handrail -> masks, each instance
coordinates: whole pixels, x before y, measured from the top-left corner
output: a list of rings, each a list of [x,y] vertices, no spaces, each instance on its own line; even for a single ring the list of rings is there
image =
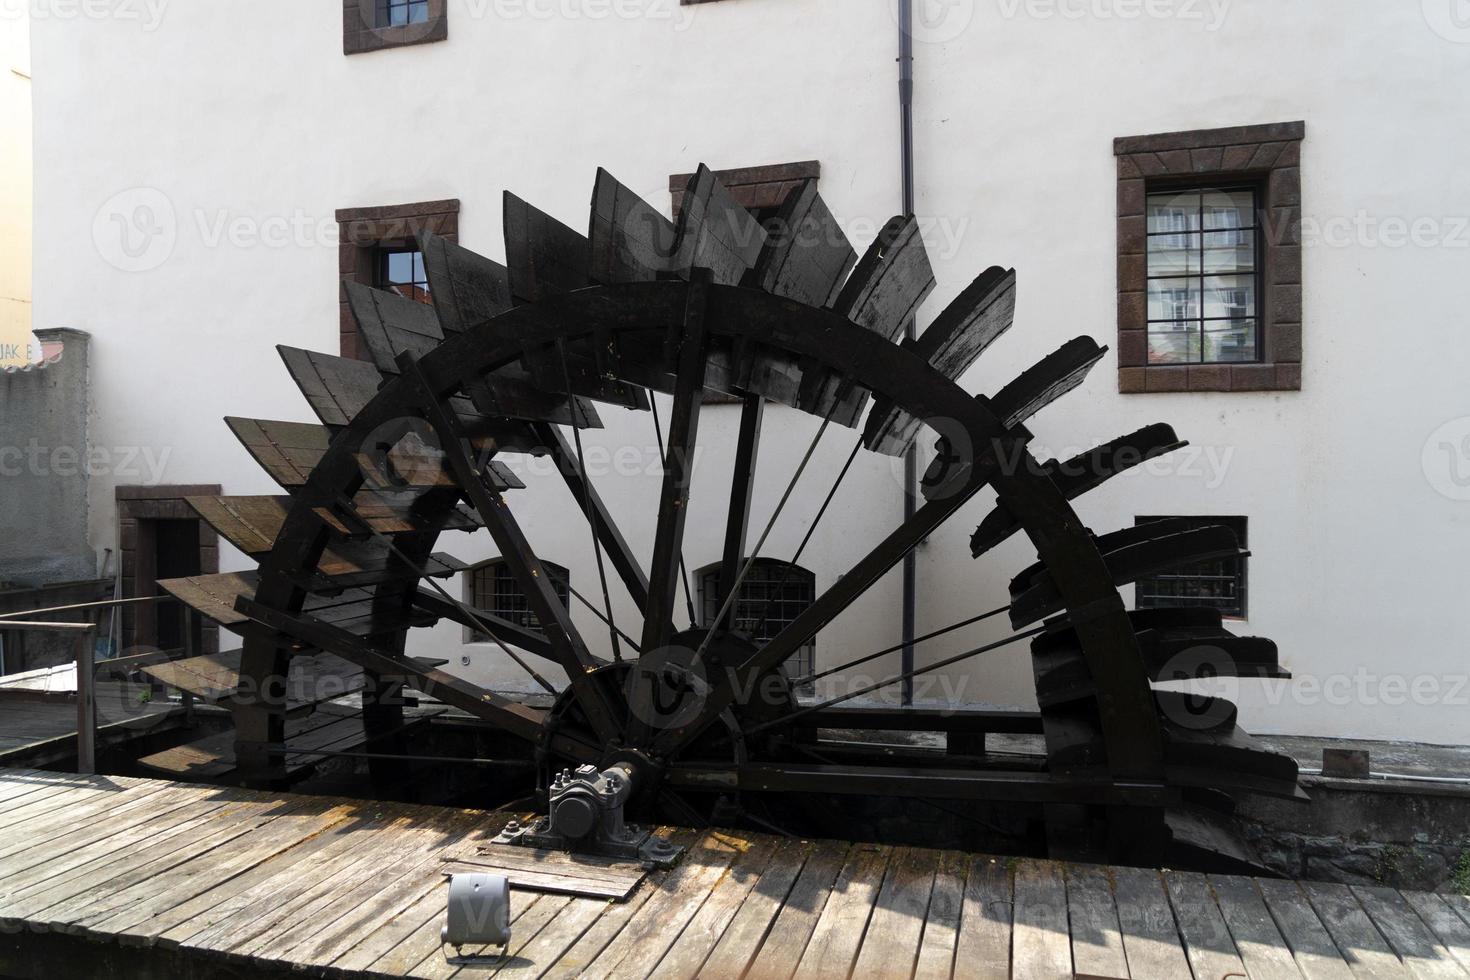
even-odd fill
[[[164,601],[181,601],[175,596],[166,593],[160,595],[96,601],[92,602],[0,614],[0,622],[8,628],[11,617],[36,615],[97,608],[107,608],[130,604]]]
[[[23,622],[6,621],[4,628],[23,631],[47,631],[76,634],[76,650],[75,654],[77,697],[77,769],[79,774],[95,775],[96,763],[95,651],[94,636],[98,627],[91,623],[63,623],[28,621]]]

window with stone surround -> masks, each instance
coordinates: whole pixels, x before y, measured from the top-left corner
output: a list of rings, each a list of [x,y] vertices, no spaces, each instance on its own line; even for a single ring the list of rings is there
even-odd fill
[[[1125,393],[1204,391],[1291,391],[1301,387],[1302,329],[1300,146],[1305,134],[1304,122],[1287,123],[1120,138],[1114,142],[1118,169],[1118,322],[1119,390]]]
[[[350,55],[446,40],[448,35],[446,0],[343,0],[343,54]]]
[[[363,357],[357,325],[347,302],[345,282],[353,282],[390,290],[420,301],[428,301],[427,283],[417,242],[420,234],[429,232],[457,244],[460,201],[452,199],[389,206],[345,209],[336,212],[339,229],[339,343],[341,356]]]

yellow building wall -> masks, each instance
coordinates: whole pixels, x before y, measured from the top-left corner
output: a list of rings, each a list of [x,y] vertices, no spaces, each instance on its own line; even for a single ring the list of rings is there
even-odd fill
[[[32,166],[32,118],[29,29],[24,5],[15,5],[18,9],[0,20],[0,368],[25,363],[31,336]]]

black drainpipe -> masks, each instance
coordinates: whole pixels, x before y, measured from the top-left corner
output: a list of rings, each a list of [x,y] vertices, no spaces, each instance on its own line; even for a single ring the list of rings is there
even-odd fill
[[[903,213],[912,217],[915,208],[913,114],[914,79],[913,74],[913,0],[899,0],[899,99],[901,123],[901,169]],[[904,557],[902,575],[902,636],[901,671],[907,676],[914,670],[913,643],[916,625],[916,553],[911,549]],[[905,452],[904,463],[903,512],[905,524],[911,521],[915,514],[918,476],[916,450],[912,444]],[[906,676],[902,686],[902,704],[913,704],[913,679]],[[916,336],[916,323],[911,319],[905,326],[905,337],[912,341]]]

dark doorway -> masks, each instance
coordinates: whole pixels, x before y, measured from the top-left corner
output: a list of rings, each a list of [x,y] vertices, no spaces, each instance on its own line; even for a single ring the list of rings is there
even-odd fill
[[[201,574],[199,520],[162,519],[138,520],[136,596],[152,596],[164,593],[157,581]],[[166,650],[183,649],[184,641],[179,604],[171,600],[158,603],[143,603],[137,611],[136,643]],[[194,649],[198,649],[199,636],[196,628]]]
[[[175,485],[142,487],[122,486],[116,488],[119,525],[121,589],[122,598],[146,598],[164,594],[157,581],[188,576],[209,575],[218,572],[218,536],[186,501],[190,496],[217,496],[221,491],[218,485]],[[181,604],[170,598],[157,602],[143,602],[122,606],[121,653],[136,648],[184,649]],[[194,650],[200,654],[218,652],[217,627],[211,623],[194,627]]]

